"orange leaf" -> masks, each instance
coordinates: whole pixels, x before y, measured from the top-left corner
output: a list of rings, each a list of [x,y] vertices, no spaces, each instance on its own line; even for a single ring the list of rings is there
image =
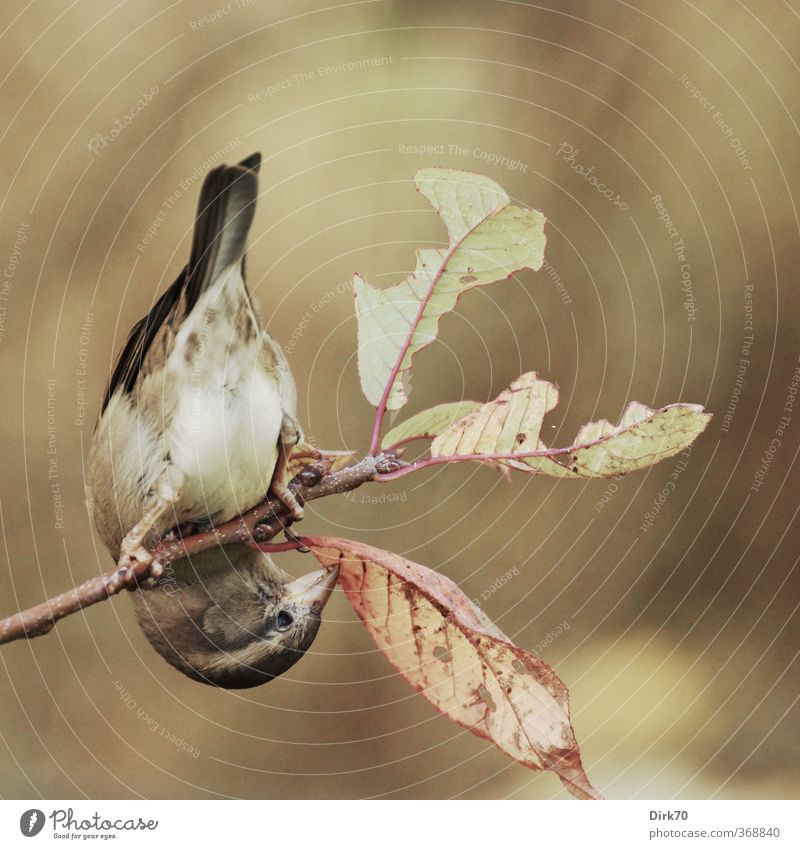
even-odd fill
[[[391,553],[361,543],[329,537],[303,538],[323,567],[340,566],[339,583],[380,649],[413,687],[450,719],[493,743],[517,761],[534,770],[553,770],[573,795],[584,800],[601,798],[585,775],[570,720],[567,689],[549,666],[531,653],[514,645],[449,579],[428,568]]]

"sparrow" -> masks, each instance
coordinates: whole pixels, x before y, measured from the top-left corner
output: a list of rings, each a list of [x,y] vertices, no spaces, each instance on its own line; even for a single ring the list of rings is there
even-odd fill
[[[302,506],[284,481],[288,452],[304,436],[296,418],[296,386],[282,349],[262,327],[245,280],[246,244],[255,213],[261,157],[257,152],[236,165],[221,165],[208,173],[200,191],[189,262],[144,318],[134,325],[113,369],[103,399],[90,451],[87,502],[96,530],[116,561],[124,581],[134,585],[133,563],[147,567],[141,582],[149,591],[132,593],[139,625],[152,645],[169,663],[195,680],[225,688],[248,687],[267,682],[291,667],[311,645],[319,629],[321,613],[337,580],[336,570],[318,570],[295,581],[268,556],[243,544],[221,546],[170,564],[168,574],[149,552],[161,539],[222,524],[261,502],[270,492],[285,504],[293,521],[302,519]]]

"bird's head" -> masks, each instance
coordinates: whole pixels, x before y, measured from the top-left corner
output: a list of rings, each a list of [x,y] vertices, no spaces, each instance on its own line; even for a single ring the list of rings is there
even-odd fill
[[[149,591],[134,593],[139,623],[151,644],[169,663],[195,680],[222,688],[248,688],[268,682],[293,666],[311,646],[320,627],[322,611],[330,597],[338,577],[338,570],[316,570],[296,580],[281,569],[266,555],[238,547],[232,554],[230,548],[206,552],[190,561],[182,561],[167,571],[157,587]]]

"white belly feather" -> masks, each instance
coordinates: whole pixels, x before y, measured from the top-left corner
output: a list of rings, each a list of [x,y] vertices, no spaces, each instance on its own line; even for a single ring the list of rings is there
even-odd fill
[[[253,506],[265,497],[277,459],[277,444],[281,421],[280,399],[277,389],[259,373],[252,380],[232,392],[208,385],[183,394],[172,421],[168,437],[171,461],[184,473],[182,505],[192,515],[208,515],[219,523]]]
[[[192,517],[208,516],[216,522],[224,521],[252,507],[265,497],[276,464],[282,412],[279,384],[274,376],[264,371],[258,364],[260,333],[248,340],[237,336],[234,324],[236,312],[221,300],[235,287],[225,287],[222,280],[204,294],[180,329],[167,365],[184,375],[166,435],[171,462],[184,474],[182,513]]]

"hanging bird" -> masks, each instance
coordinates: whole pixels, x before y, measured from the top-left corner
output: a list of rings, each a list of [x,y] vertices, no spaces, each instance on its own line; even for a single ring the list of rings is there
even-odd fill
[[[171,664],[196,680],[224,687],[249,687],[272,679],[294,664],[311,645],[337,578],[336,571],[317,570],[295,582],[265,554],[241,545],[219,547],[171,564],[168,576],[149,552],[164,536],[224,523],[264,500],[269,490],[283,502],[294,520],[302,519],[302,507],[285,483],[285,465],[288,449],[303,437],[296,419],[296,387],[282,350],[261,325],[244,278],[246,244],[258,197],[259,153],[233,166],[221,165],[207,175],[200,194],[189,263],[153,307],[133,328],[111,374],[92,443],[89,472],[89,507],[96,529],[118,563],[123,578],[134,585],[133,563],[148,567],[144,582],[152,590],[133,593],[139,624],[155,649]]]

